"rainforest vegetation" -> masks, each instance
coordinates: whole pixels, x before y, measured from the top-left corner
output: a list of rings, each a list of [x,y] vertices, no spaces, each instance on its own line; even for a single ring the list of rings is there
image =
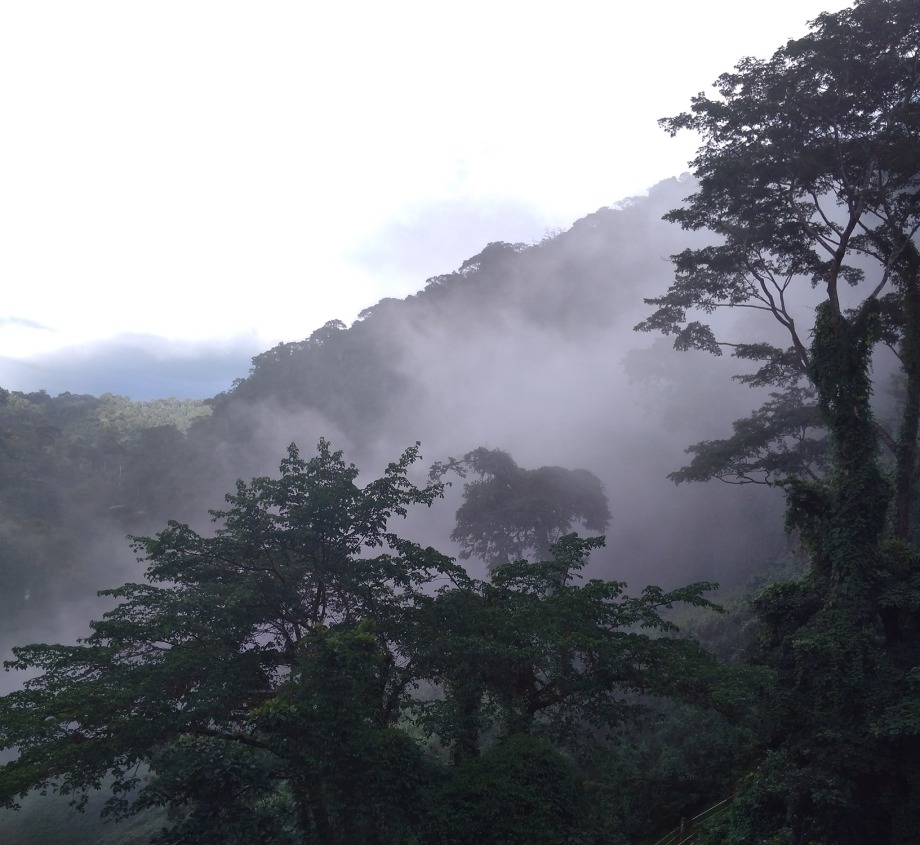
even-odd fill
[[[0,643],[8,659],[1,710],[0,838],[21,842],[294,843],[654,843],[678,825],[697,843],[915,843],[920,825],[920,569],[917,496],[920,413],[920,9],[917,0],[859,0],[850,9],[821,16],[767,60],[746,58],[662,128],[701,136],[691,177],[659,184],[646,196],[591,215],[534,245],[495,243],[407,300],[382,300],[349,327],[333,320],[308,338],[263,352],[228,392],[200,401],[133,402],[122,397],[0,391]]]

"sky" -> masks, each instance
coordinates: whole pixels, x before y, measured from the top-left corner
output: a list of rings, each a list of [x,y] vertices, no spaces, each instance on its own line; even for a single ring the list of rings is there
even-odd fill
[[[768,7],[718,0],[689,3],[516,2],[299,2],[42,0],[0,5],[0,386],[13,390],[205,398],[247,374],[250,357],[281,342],[301,340],[333,318],[349,323],[379,299],[414,294],[430,276],[449,273],[491,241],[531,242],[686,170],[698,139],[686,134],[672,139],[657,126],[657,118],[674,115],[745,54],[766,57],[820,13],[844,7],[838,0],[777,0]]]

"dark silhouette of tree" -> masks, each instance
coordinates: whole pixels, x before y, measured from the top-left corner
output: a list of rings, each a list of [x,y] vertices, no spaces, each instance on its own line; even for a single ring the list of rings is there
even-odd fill
[[[592,532],[604,532],[611,518],[601,480],[585,469],[571,470],[556,466],[546,466],[531,470],[520,468],[507,452],[480,447],[457,459],[433,465],[431,478],[441,478],[450,470],[464,477],[471,471],[479,477],[464,484],[463,503],[456,513],[456,525],[450,537],[461,546],[461,558],[477,557],[493,567],[501,563],[532,557],[538,560],[549,559],[551,545],[578,524]]]
[[[671,476],[676,480],[716,478],[769,481],[786,487],[789,526],[798,530],[811,564],[806,577],[767,589],[753,604],[762,627],[753,658],[774,673],[776,690],[765,729],[763,762],[741,786],[729,841],[870,843],[908,842],[916,835],[920,700],[914,680],[920,661],[920,564],[911,526],[916,491],[918,422],[920,418],[920,265],[920,9],[915,0],[860,0],[849,10],[820,16],[804,38],[791,41],[766,61],[746,58],[716,82],[718,97],[696,96],[690,112],[661,122],[667,131],[697,130],[704,142],[692,164],[698,190],[667,217],[689,230],[710,230],[720,242],[675,255],[676,280],[663,296],[647,301],[658,309],[637,328],[675,335],[675,346],[732,354],[760,366],[740,381],[778,389],[763,410],[736,425],[733,438],[694,445],[692,465]],[[905,390],[898,430],[886,431],[872,414],[872,352],[882,343],[892,347]],[[762,313],[785,332],[787,346],[752,338],[720,338],[705,317],[724,308]],[[816,309],[807,308],[814,289],[821,294]]]
[[[31,790],[52,788],[80,802],[107,782],[112,792],[106,813],[119,817],[156,807],[169,810],[159,843],[315,843],[329,845],[454,841],[456,830],[480,831],[492,824],[495,802],[478,806],[469,799],[482,784],[506,784],[507,823],[524,835],[538,824],[544,830],[535,841],[564,843],[580,820],[561,799],[581,793],[571,765],[552,744],[573,742],[584,724],[610,729],[636,713],[623,694],[647,691],[701,702],[722,681],[716,662],[660,615],[678,603],[708,607],[705,582],[667,592],[652,586],[631,598],[619,582],[576,583],[590,551],[604,540],[569,535],[551,548],[549,561],[500,565],[489,582],[472,579],[451,558],[398,537],[388,524],[414,505],[429,505],[442,493],[440,483],[419,488],[407,478],[418,448],[409,449],[376,480],[359,487],[357,469],[321,440],[316,456],[305,461],[292,444],[277,477],[239,481],[224,510],[212,512],[217,528],[207,537],[176,521],[155,536],[134,538],[136,549],[148,564],[145,580],[102,592],[118,602],[78,645],[33,644],[15,649],[9,667],[32,673],[22,689],[0,699],[0,746],[18,754],[0,770],[0,800],[8,807]],[[454,765],[427,751],[420,739],[426,734]],[[423,701],[414,692],[423,683],[440,694]],[[535,771],[547,775],[524,787]]]

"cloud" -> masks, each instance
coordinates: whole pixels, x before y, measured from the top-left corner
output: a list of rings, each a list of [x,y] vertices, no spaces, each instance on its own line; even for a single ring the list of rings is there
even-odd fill
[[[395,215],[351,251],[348,257],[352,264],[374,272],[382,281],[379,296],[408,295],[420,289],[428,278],[453,271],[465,260],[481,251],[487,243],[497,241],[530,243],[540,240],[547,230],[558,225],[559,221],[550,218],[544,213],[514,198],[484,201],[480,198],[464,197],[411,206]]]
[[[9,326],[45,331],[54,331],[51,327],[44,325],[32,320],[11,315],[7,317],[0,317],[0,327]]]
[[[3,371],[2,388],[25,392],[44,390],[53,395],[65,392],[98,395],[108,392],[127,396],[136,400],[170,397],[183,398],[208,398],[231,387],[234,380],[247,375],[252,357],[262,351],[254,338],[240,338],[222,343],[181,343],[145,335],[122,335],[111,340],[63,349],[26,359],[0,357],[0,367]]]

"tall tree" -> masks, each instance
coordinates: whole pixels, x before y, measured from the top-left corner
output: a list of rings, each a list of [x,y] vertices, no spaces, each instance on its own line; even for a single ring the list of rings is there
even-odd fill
[[[416,674],[403,643],[419,639],[412,629],[420,607],[432,600],[425,588],[434,578],[464,580],[464,572],[444,556],[399,538],[387,525],[414,504],[431,505],[441,486],[415,487],[406,474],[418,451],[410,448],[377,479],[360,488],[357,469],[321,440],[317,455],[305,462],[292,445],[278,479],[257,478],[227,496],[228,509],[212,514],[219,527],[211,537],[174,522],[155,537],[135,539],[136,547],[148,564],[146,581],[103,592],[119,602],[78,646],[34,645],[16,649],[11,667],[41,672],[0,702],[0,744],[18,749],[18,757],[0,773],[0,796],[8,803],[27,789],[54,784],[65,793],[86,793],[112,775],[115,813],[164,804],[177,809],[180,820],[164,841],[205,842],[285,841],[285,829],[299,831],[295,841],[324,843],[390,841],[375,833],[412,809],[405,796],[423,762],[414,742],[393,727]],[[139,763],[151,764],[157,776],[140,789]],[[394,767],[404,773],[397,782],[389,776]],[[271,812],[277,803],[289,805],[286,812]]]
[[[480,447],[459,458],[432,466],[431,479],[440,479],[451,470],[465,478],[471,471],[479,477],[464,485],[463,502],[456,514],[456,525],[450,537],[461,546],[461,559],[478,558],[492,566],[533,556],[538,560],[549,560],[551,545],[578,524],[593,532],[603,532],[612,519],[601,481],[591,472],[581,469],[571,470],[557,466],[546,466],[531,470],[523,469],[503,450]]]
[[[154,537],[135,538],[136,548],[148,565],[146,580],[103,592],[119,602],[77,646],[36,644],[15,649],[8,667],[32,673],[22,689],[0,699],[0,747],[17,750],[17,758],[0,769],[0,802],[8,806],[31,789],[54,788],[79,800],[108,779],[114,793],[107,810],[117,816],[152,807],[169,808],[169,823],[158,842],[342,845],[457,841],[456,829],[473,838],[493,824],[496,802],[477,803],[473,796],[486,785],[505,783],[503,832],[515,827],[522,838],[562,844],[578,820],[566,802],[580,791],[570,763],[550,746],[584,721],[610,728],[633,712],[620,700],[626,692],[649,691],[707,699],[714,678],[713,659],[687,640],[667,636],[674,628],[660,613],[678,602],[707,606],[704,583],[669,592],[650,587],[632,599],[618,582],[576,583],[589,551],[604,541],[566,536],[550,552],[550,560],[531,565],[521,561],[497,568],[488,583],[471,578],[451,559],[398,537],[388,524],[412,505],[431,505],[442,485],[415,486],[407,477],[418,448],[409,449],[377,479],[359,487],[357,469],[321,440],[316,456],[305,461],[292,445],[277,477],[238,483],[207,537],[176,521]],[[444,765],[419,743],[422,728],[437,736],[456,766]],[[423,703],[413,693],[422,682],[441,697]]]
[[[517,561],[495,566],[488,581],[475,581],[469,590],[442,591],[427,610],[432,617],[418,657],[442,692],[437,699],[417,703],[418,721],[448,749],[454,764],[433,817],[437,843],[481,841],[487,843],[602,841],[610,832],[586,806],[604,803],[609,796],[594,775],[588,783],[573,770],[572,758],[584,763],[587,751],[647,710],[650,695],[692,703],[700,707],[735,711],[746,694],[737,680],[695,642],[679,635],[664,613],[679,604],[712,607],[702,594],[714,585],[699,583],[668,592],[649,586],[636,596],[627,595],[624,583],[581,578],[590,551],[603,545],[603,538],[582,539],[573,534],[561,538],[551,549],[550,559],[538,562]],[[627,793],[633,785],[624,779],[614,788]]]
[[[748,782],[755,836],[784,835],[787,842],[905,842],[919,801],[916,758],[920,706],[911,679],[920,664],[920,559],[911,540],[918,468],[917,441],[920,418],[920,255],[920,7],[915,0],[861,0],[850,9],[818,17],[805,37],[791,41],[766,61],[746,58],[716,81],[718,97],[696,96],[690,112],[661,121],[667,131],[696,130],[704,141],[693,163],[697,191],[667,217],[687,229],[712,231],[718,243],[676,255],[676,279],[665,295],[648,301],[658,309],[637,328],[674,335],[677,348],[698,348],[760,364],[740,381],[776,390],[767,405],[749,420],[736,422],[734,437],[695,445],[692,464],[671,477],[677,480],[714,478],[778,482],[787,489],[789,526],[798,528],[812,563],[805,579],[768,590],[754,603],[763,625],[759,659],[776,673],[778,691],[763,769]],[[872,414],[872,355],[884,343],[895,352],[904,392],[897,429],[888,432]],[[769,338],[721,338],[705,316],[738,307],[761,313],[786,335],[785,345]]]
[[[809,393],[816,399],[809,336],[813,287],[823,292],[827,317],[837,338],[862,314],[877,313],[872,345],[882,341],[895,347],[908,382],[904,421],[910,430],[880,434],[887,448],[910,450],[898,459],[898,479],[909,479],[916,458],[909,446],[916,438],[917,358],[920,352],[912,327],[917,319],[918,264],[914,239],[920,221],[918,123],[917,39],[916,4],[908,0],[865,0],[850,10],[816,19],[812,34],[790,43],[767,61],[747,58],[716,82],[718,97],[696,96],[691,112],[661,121],[666,131],[696,130],[705,141],[691,164],[699,186],[684,206],[666,216],[687,229],[713,231],[720,243],[675,255],[676,280],[664,296],[649,301],[658,310],[638,327],[674,335],[677,348],[702,348],[720,356],[726,347],[738,358],[761,364],[755,372],[739,377],[746,384],[805,390],[787,410],[770,403],[772,432],[766,445],[787,445],[819,420],[798,412]],[[786,346],[764,339],[723,338],[697,317],[723,309],[748,309],[767,315],[786,336]],[[715,455],[713,449],[698,449],[706,475],[743,475],[731,469],[749,435]],[[743,464],[752,472],[769,471],[772,478],[783,477],[783,466],[762,467],[760,450]],[[905,512],[903,494],[896,507]]]

